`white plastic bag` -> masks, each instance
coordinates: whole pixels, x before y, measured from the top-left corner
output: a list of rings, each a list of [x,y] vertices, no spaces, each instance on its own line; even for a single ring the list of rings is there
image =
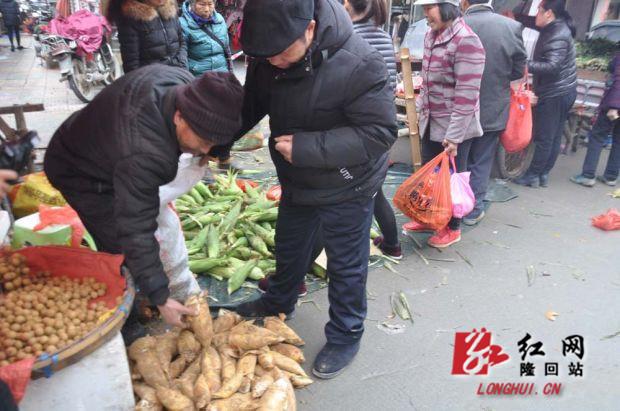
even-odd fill
[[[191,295],[199,293],[200,289],[196,280],[188,267],[188,256],[180,221],[172,203],[178,197],[186,193],[197,183],[202,179],[206,171],[206,166],[201,167],[199,163],[200,159],[184,153],[179,159],[179,165],[177,174],[173,182],[159,188],[160,206],[160,212],[157,220],[158,226],[155,235],[160,247],[160,257],[165,271],[169,279],[170,298],[183,302]]]

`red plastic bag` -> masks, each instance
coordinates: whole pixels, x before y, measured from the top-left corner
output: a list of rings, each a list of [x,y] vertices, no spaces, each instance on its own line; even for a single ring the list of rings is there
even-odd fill
[[[511,88],[511,96],[509,117],[505,130],[501,135],[500,140],[507,153],[514,153],[524,150],[530,143],[532,139],[533,125],[531,105],[527,83],[528,74],[526,69],[524,82],[519,87],[516,91]]]
[[[620,212],[616,209],[610,209],[606,213],[593,218],[592,219],[592,225],[600,229],[607,231],[620,230]]]
[[[52,225],[71,225],[72,233],[71,243],[72,247],[80,247],[85,232],[85,228],[76,211],[69,206],[59,207],[52,207],[42,204],[39,207],[39,215],[40,223],[34,227],[34,231],[38,231]]]
[[[0,380],[4,381],[8,386],[13,396],[16,403],[20,402],[24,396],[27,386],[30,381],[32,369],[35,362],[35,357],[29,358],[16,362],[0,368]]]
[[[276,185],[269,188],[266,194],[267,199],[273,201],[280,201],[282,193],[282,190],[280,185]]]
[[[236,185],[244,192],[246,192],[246,184],[253,188],[254,188],[258,187],[258,183],[252,180],[244,179],[236,179]]]
[[[394,205],[410,218],[435,230],[444,229],[452,216],[452,204],[450,188],[450,174],[449,157],[447,153],[442,152],[410,177],[399,187],[394,197]]]

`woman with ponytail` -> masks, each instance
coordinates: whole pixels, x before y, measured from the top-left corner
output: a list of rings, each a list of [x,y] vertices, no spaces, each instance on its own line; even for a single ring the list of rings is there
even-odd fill
[[[528,68],[533,77],[533,89],[539,101],[534,108],[534,127],[533,134],[536,147],[533,159],[528,171],[514,183],[532,187],[547,187],[549,175],[559,155],[564,127],[570,111],[575,101],[577,92],[576,55],[574,40],[576,30],[571,17],[566,10],[565,0],[543,0],[539,6],[536,18],[536,25],[540,35],[534,51],[533,59],[528,62]]]

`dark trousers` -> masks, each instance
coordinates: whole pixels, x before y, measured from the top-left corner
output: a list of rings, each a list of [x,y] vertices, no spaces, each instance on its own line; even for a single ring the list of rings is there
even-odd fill
[[[430,140],[430,128],[428,128],[422,141],[421,149],[422,165],[426,164],[442,152],[445,150],[442,143]],[[463,158],[459,153],[455,159],[456,166],[459,172],[466,171],[466,158]],[[453,217],[449,220],[448,227],[451,230],[460,230],[461,219]],[[460,144],[459,146],[459,152],[460,150]]]
[[[298,296],[298,287],[308,270],[316,241],[317,234],[321,229],[328,261],[327,270],[329,274],[328,295],[330,306],[329,313],[330,319],[324,328],[328,342],[336,344],[350,344],[359,340],[363,333],[367,308],[366,291],[369,251],[368,235],[372,218],[374,199],[364,198],[333,205],[319,206],[300,206],[287,204],[284,200],[280,205],[276,231],[276,247],[275,251],[277,264],[275,275],[269,277],[269,285],[263,300],[267,308],[276,312],[293,312]]]
[[[475,210],[478,211],[484,209],[484,202],[493,165],[501,131],[489,131],[480,137],[467,140],[459,145],[457,158],[462,159],[459,161],[466,161],[466,169],[471,172],[470,179],[470,185],[475,196],[476,200]]]
[[[380,189],[375,198],[374,211],[374,216],[384,238],[384,244],[387,246],[394,247],[399,245],[398,233],[395,215],[390,203],[387,199],[382,189]]]
[[[14,46],[13,38],[15,37],[18,46],[21,46],[20,31],[19,25],[15,25],[11,26],[6,27],[9,40],[12,47]]]
[[[584,161],[582,175],[588,178],[594,178],[599,161],[601,152],[608,136],[611,132],[613,136],[612,147],[604,174],[604,177],[608,180],[617,180],[620,168],[620,128],[618,120],[614,121],[609,120],[605,111],[599,114],[589,138],[587,153]]]
[[[559,155],[565,126],[569,113],[576,99],[576,91],[573,91],[568,94],[560,96],[540,99],[534,110],[534,125],[533,136],[536,144],[534,156],[531,164],[527,172],[527,176],[539,176],[548,174],[554,166]]]
[[[4,381],[0,380],[0,411],[18,411],[18,408],[15,402],[11,392],[8,386]]]

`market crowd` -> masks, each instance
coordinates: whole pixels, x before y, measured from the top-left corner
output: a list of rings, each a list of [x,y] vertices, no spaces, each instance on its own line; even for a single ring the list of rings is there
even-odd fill
[[[245,317],[260,317],[282,313],[292,318],[308,267],[324,247],[328,258],[330,318],[325,327],[326,343],[314,361],[313,373],[320,378],[335,378],[353,359],[360,348],[367,308],[366,283],[369,252],[368,234],[374,215],[383,233],[374,243],[390,258],[403,258],[394,213],[382,189],[388,167],[388,152],[396,139],[397,127],[394,98],[398,77],[391,37],[381,29],[389,18],[386,0],[247,0],[240,40],[249,62],[244,86],[235,78],[226,21],[216,10],[216,0],[187,0],[179,9],[175,0],[110,0],[106,17],[117,26],[125,75],[102,91],[91,103],[68,118],[55,133],[46,154],[44,171],[79,215],[101,251],[122,253],[144,299],[159,309],[165,321],[175,325],[192,312],[173,297],[154,234],[160,209],[159,188],[176,179],[180,154],[187,153],[225,168],[232,167],[231,146],[268,115],[271,134],[268,146],[282,189],[276,233],[276,273],[261,285],[265,292],[260,299],[240,305],[236,310]],[[562,131],[576,96],[575,30],[563,0],[543,0],[531,25],[541,33],[532,57],[528,59],[522,37],[523,24],[495,13],[488,0],[417,0],[414,4],[422,6],[430,29],[425,38],[422,68],[423,85],[417,103],[424,164],[444,151],[454,157],[457,171],[471,171],[470,184],[475,197],[475,208],[463,218],[455,218],[428,239],[430,247],[446,248],[461,240],[461,224],[475,225],[485,217],[484,201],[496,150],[509,118],[511,83],[533,75],[534,137],[536,148],[531,167],[515,183],[532,187],[546,187],[560,150]],[[614,185],[620,164],[620,134],[615,132],[620,106],[620,88],[615,80],[606,96],[590,142],[582,173],[571,180],[591,187],[605,138],[613,128],[615,141],[602,182]],[[123,333],[127,341],[140,335],[140,325],[130,317]],[[402,227],[407,232],[429,231],[428,227],[413,220]],[[620,75],[619,59],[613,60],[614,80]]]

